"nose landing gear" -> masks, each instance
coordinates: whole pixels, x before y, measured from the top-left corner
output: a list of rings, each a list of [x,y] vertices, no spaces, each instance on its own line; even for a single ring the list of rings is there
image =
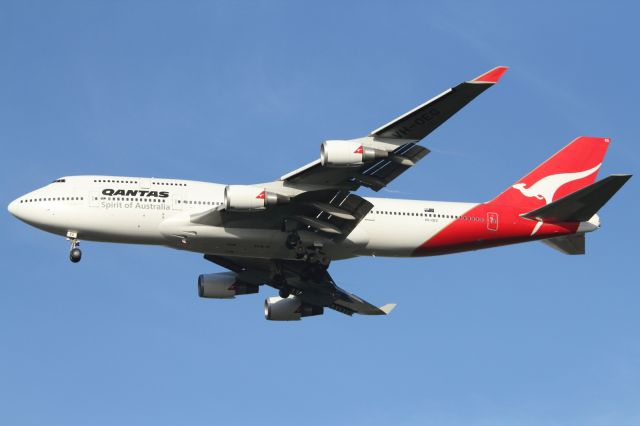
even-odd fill
[[[78,263],[81,259],[82,253],[79,247],[79,242],[77,238],[77,234],[74,232],[67,232],[67,239],[71,241],[71,246],[69,254],[69,258],[72,263]]]
[[[82,253],[80,249],[76,247],[75,247],[70,250],[69,258],[70,256],[70,261],[74,263],[78,263],[81,259]]]

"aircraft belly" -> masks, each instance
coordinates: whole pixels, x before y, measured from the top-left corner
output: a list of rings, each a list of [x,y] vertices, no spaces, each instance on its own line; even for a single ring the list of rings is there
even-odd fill
[[[158,225],[163,219],[164,212],[160,211],[141,211],[136,209],[104,208],[98,208],[83,206],[70,208],[60,212],[61,221],[59,222],[60,230],[64,235],[69,230],[77,232],[80,239],[97,241],[126,243],[149,244],[162,244],[164,240],[158,230]]]
[[[416,219],[415,223],[405,223],[394,218],[385,218],[377,220],[375,223],[367,223],[366,226],[370,227],[369,235],[370,235],[369,241],[364,250],[366,254],[380,256],[403,257],[409,257],[414,250],[422,243],[425,235],[429,236],[437,232],[438,227],[428,222]]]
[[[280,239],[282,244],[278,244],[278,234],[284,234],[280,231],[272,230],[240,228],[229,228],[201,225],[191,225],[183,228],[183,232],[167,237],[174,247],[202,253],[236,256],[244,256],[264,258],[269,257],[281,257],[286,249],[284,245],[284,238]]]
[[[285,242],[288,234],[279,230],[269,229],[237,228],[231,228],[194,224],[189,222],[187,215],[180,215],[167,220],[160,224],[159,229],[165,239],[165,245],[179,249],[208,254],[247,257],[289,259],[296,259],[295,252],[285,246]],[[299,233],[304,246],[312,246],[316,243],[322,245],[322,250],[333,259],[343,259],[355,256],[354,247],[358,245],[358,241],[348,241],[343,244],[336,244],[330,239],[313,232],[301,231]]]

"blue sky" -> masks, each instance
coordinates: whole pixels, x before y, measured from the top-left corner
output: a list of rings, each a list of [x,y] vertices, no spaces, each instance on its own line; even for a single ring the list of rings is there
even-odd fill
[[[198,256],[165,248],[86,243],[81,264],[69,263],[67,241],[26,226],[6,213],[1,215],[3,271],[0,302],[0,423],[16,425],[210,424],[409,425],[637,425],[640,421],[640,321],[635,214],[639,207],[636,177],[602,211],[603,228],[588,237],[588,255],[569,258],[537,243],[436,258],[410,259],[363,258],[332,264],[332,275],[341,285],[378,304],[397,302],[399,307],[388,318],[346,317],[334,312],[297,323],[274,323],[263,320],[262,299],[276,293],[270,289],[231,301],[201,300],[196,295],[196,277],[220,269]],[[512,67],[501,81],[423,142],[434,152],[384,192],[387,197],[475,201],[487,200],[578,135],[608,136],[614,140],[600,174],[638,172],[638,7],[632,2],[321,2],[5,1],[0,4],[0,87],[1,199],[5,203],[62,175],[86,174],[175,177],[230,183],[269,181],[318,157],[322,140],[358,137],[449,87],[500,64]]]

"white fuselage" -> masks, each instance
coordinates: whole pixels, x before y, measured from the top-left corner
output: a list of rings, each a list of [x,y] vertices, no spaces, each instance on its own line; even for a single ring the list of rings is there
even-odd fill
[[[208,254],[270,258],[290,258],[294,255],[284,244],[287,234],[279,230],[236,228],[195,224],[189,219],[195,214],[223,205],[225,185],[186,180],[102,176],[73,176],[63,178],[16,199],[9,207],[10,212],[29,225],[63,236],[76,235],[79,240],[160,245]],[[313,232],[301,232],[300,236],[304,242],[322,244],[325,252],[332,260],[368,255],[408,257],[422,244],[454,220],[477,205],[473,203],[441,202],[376,198],[366,198],[375,206],[344,241],[337,242]]]

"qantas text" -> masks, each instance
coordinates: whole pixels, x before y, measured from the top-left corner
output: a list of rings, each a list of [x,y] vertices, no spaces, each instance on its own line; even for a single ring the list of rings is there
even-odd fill
[[[120,189],[116,190],[112,189],[103,189],[101,194],[108,196],[119,196],[142,197],[148,197],[169,198],[169,191],[158,191],[136,190],[128,190]]]

